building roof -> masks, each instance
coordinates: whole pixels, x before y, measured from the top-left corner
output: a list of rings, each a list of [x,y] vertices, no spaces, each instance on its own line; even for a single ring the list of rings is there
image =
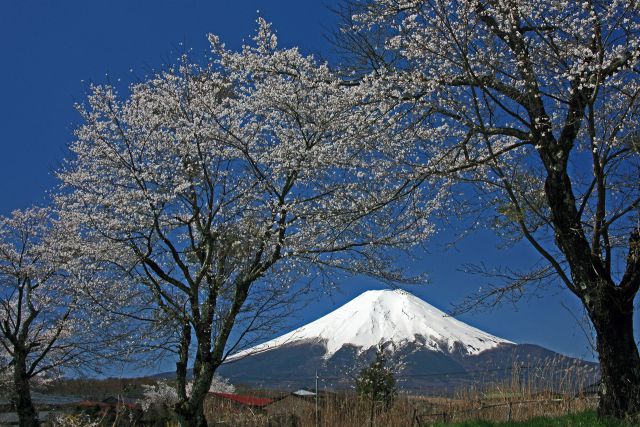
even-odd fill
[[[269,398],[265,398],[250,396],[239,395],[228,393],[213,392],[212,394],[217,397],[227,399],[246,406],[259,407],[263,407],[273,402],[274,400]]]

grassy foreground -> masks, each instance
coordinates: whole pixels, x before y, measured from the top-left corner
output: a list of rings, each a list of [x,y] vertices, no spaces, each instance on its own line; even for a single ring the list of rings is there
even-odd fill
[[[434,425],[440,427],[530,427],[623,427],[639,426],[640,422],[626,422],[613,419],[599,419],[594,411],[587,411],[581,413],[573,414],[557,417],[538,417],[523,421],[500,422],[482,421],[470,421],[458,423],[446,424],[441,423]]]

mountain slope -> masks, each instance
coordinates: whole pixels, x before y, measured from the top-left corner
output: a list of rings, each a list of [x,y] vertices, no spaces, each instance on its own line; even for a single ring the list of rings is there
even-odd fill
[[[384,343],[391,342],[398,346],[414,343],[434,351],[446,352],[461,351],[467,354],[476,354],[502,344],[514,344],[509,341],[491,335],[451,317],[410,293],[402,290],[371,290],[364,293],[332,312],[298,329],[234,355],[231,360],[249,355],[274,349],[286,345],[305,343],[322,343],[326,349],[324,356],[327,360],[344,346],[349,344],[363,352]]]
[[[362,368],[372,360],[378,347],[384,345],[397,374],[398,385],[401,389],[421,393],[448,393],[462,386],[486,384],[512,379],[516,368],[519,380],[538,381],[529,373],[538,371],[539,366],[550,367],[546,374],[567,381],[566,371],[576,378],[588,371],[593,378],[597,373],[593,364],[564,356],[535,345],[520,345],[484,332],[455,319],[408,292],[399,290],[367,291],[334,311],[302,327],[269,341],[233,355],[219,369],[219,373],[237,384],[278,389],[292,389],[311,385],[317,372],[321,387],[336,389],[352,387],[354,378]]]

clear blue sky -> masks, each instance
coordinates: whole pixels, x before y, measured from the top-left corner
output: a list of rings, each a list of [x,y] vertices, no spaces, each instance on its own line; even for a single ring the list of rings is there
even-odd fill
[[[46,201],[46,193],[56,182],[52,174],[65,156],[67,144],[72,140],[72,131],[79,118],[73,107],[74,102],[82,101],[88,82],[120,82],[124,85],[175,59],[185,46],[193,48],[195,55],[208,53],[206,33],[217,33],[230,47],[237,47],[252,34],[257,12],[273,23],[282,44],[331,57],[331,48],[324,37],[337,20],[329,8],[336,0],[243,0],[235,2],[194,0],[63,0],[22,1],[3,1],[0,6],[0,50],[2,57],[0,72],[0,214]],[[557,291],[542,298],[531,298],[516,306],[503,306],[489,313],[473,313],[462,316],[462,320],[496,335],[521,343],[535,343],[563,353],[586,358],[592,357],[583,333],[562,302],[580,316],[579,306],[568,292]],[[434,240],[428,254],[416,253],[417,259],[408,265],[413,271],[429,271],[432,284],[410,290],[434,305],[445,310],[484,284],[481,279],[467,276],[457,270],[465,263],[483,263],[492,266],[508,263],[512,266],[525,266],[536,260],[532,251],[524,245],[508,250],[498,250],[498,243],[489,232],[476,234],[462,241],[455,250],[445,250],[445,244],[453,239],[459,230],[445,231]],[[289,322],[292,327],[301,325],[330,311],[367,289],[382,287],[376,283],[355,280],[343,284],[340,292],[322,298]]]

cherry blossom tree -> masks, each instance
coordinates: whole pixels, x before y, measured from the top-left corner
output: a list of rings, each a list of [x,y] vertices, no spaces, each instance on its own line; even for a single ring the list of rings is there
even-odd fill
[[[143,396],[139,401],[143,410],[147,411],[154,406],[170,408],[177,404],[180,400],[177,393],[176,388],[165,380],[161,380],[156,383],[149,385],[143,385]],[[212,393],[235,393],[235,386],[230,383],[228,379],[221,376],[216,373],[213,376],[209,391]],[[193,383],[188,382],[186,389],[188,395],[190,394]]]
[[[36,384],[41,385],[70,370],[83,371],[99,367],[99,362],[108,355],[114,356],[117,350],[109,345],[120,340],[119,335],[100,327],[106,325],[109,316],[97,318],[95,307],[87,303],[86,293],[97,291],[92,280],[93,273],[87,271],[80,255],[65,243],[70,230],[61,221],[52,219],[51,209],[33,208],[23,211],[15,211],[11,216],[0,218],[0,368],[2,372],[2,385],[8,389],[10,397],[16,407],[21,426],[38,426],[37,414],[31,399],[31,387]],[[110,294],[102,293],[103,298]]]
[[[294,49],[280,49],[268,23],[260,19],[254,42],[238,51],[228,51],[216,36],[210,36],[213,59],[203,66],[183,58],[176,66],[132,86],[129,95],[121,99],[111,86],[94,86],[85,106],[79,108],[84,120],[71,147],[73,157],[59,174],[64,186],[57,202],[81,231],[78,236],[117,265],[126,265],[133,260],[134,287],[145,290],[176,335],[177,412],[181,425],[206,425],[202,406],[216,369],[238,345],[229,343],[233,331],[242,338],[272,303],[267,290],[282,292],[292,277],[315,277],[330,271],[370,275],[392,281],[404,278],[392,265],[389,248],[407,247],[424,240],[433,230],[428,218],[439,206],[441,188],[432,188],[405,176],[401,141],[380,142],[393,120],[377,105],[366,105],[367,87],[346,85],[328,66]],[[187,368],[192,365],[193,378],[191,392],[187,393]]]
[[[534,271],[506,275],[511,279],[504,287],[494,287],[483,299],[521,292],[524,285],[552,280],[561,283],[581,301],[595,329],[601,371],[600,414],[619,416],[640,412],[640,358],[633,331],[634,299],[640,286],[640,158],[638,149],[640,28],[640,5],[635,1],[489,0],[419,1],[376,0],[351,3],[351,16],[342,31],[350,34],[349,45],[360,68],[369,60],[371,73],[379,80],[378,99],[396,113],[410,118],[404,130],[416,154],[409,168],[433,176],[445,176],[470,185],[465,191],[479,197],[488,221],[509,241],[527,240],[542,259]]]

